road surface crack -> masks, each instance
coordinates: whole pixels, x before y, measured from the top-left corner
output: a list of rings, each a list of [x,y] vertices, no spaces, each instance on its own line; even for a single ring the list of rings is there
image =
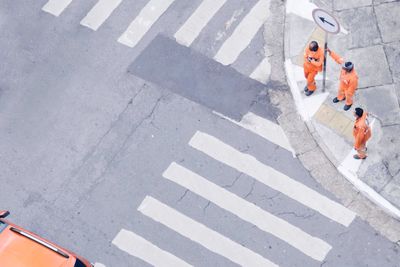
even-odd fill
[[[244,196],[244,199],[246,199],[251,195],[252,195],[254,189],[255,183],[257,181],[253,180],[250,191]]]
[[[222,187],[225,188],[230,188],[234,186],[235,184],[239,179],[242,175],[244,173],[239,173],[238,177],[237,175],[236,177],[232,183],[227,185],[223,185]]]
[[[177,200],[177,204],[178,203],[183,200],[183,199],[187,194],[189,191],[190,190],[186,189],[182,196]]]

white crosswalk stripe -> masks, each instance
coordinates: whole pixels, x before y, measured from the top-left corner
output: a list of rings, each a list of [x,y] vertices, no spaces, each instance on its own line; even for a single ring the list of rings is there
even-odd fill
[[[42,8],[42,10],[54,15],[55,16],[59,16],[64,10],[64,9],[68,7],[68,5],[73,1],[71,0],[49,0]]]
[[[192,43],[200,33],[201,31],[224,4],[225,4],[226,0],[204,0],[196,10],[186,22],[182,26],[175,34],[174,36],[177,42],[181,44],[189,47]]]
[[[96,31],[106,20],[111,14],[120,4],[123,0],[99,0],[96,4],[89,12],[81,21],[80,24],[89,28]]]
[[[214,57],[215,60],[225,65],[231,64],[237,59],[240,54],[249,44],[268,17],[269,13],[270,0],[259,0],[259,1],[246,16],[236,28],[230,37],[224,42],[222,46]]]
[[[320,261],[324,260],[327,254],[332,247],[324,241],[308,234],[300,229],[277,217],[272,214],[265,211],[253,204],[214,184],[197,174],[173,162],[163,174],[164,177],[184,187],[217,205],[222,208],[255,225],[260,229],[277,237],[314,259]]]
[[[252,266],[274,267],[278,266],[267,259],[256,253],[224,236],[196,221],[177,211],[152,197],[146,196],[138,209],[141,213],[166,226],[189,239],[196,242],[213,252],[223,256],[236,263],[242,266]]]
[[[175,0],[150,0],[146,5],[140,12],[138,16],[134,19],[127,29],[120,37],[117,41],[129,47],[135,47],[146,33],[159,18],[168,8]]]
[[[325,216],[330,219],[335,221],[347,227],[355,218],[355,213],[315,191],[268,166],[260,162],[252,156],[241,152],[226,144],[214,137],[202,132],[198,131],[192,138],[189,143],[190,146],[227,165],[256,179],[260,182],[280,192]]]
[[[113,240],[112,243],[120,249],[130,254],[131,255],[141,259],[146,262],[154,266],[167,267],[173,266],[182,267],[188,267],[193,266],[170,253],[163,250],[153,244],[142,237],[128,230],[122,229]]]
[[[295,153],[288,140],[283,130],[279,125],[257,115],[251,112],[244,115],[240,122],[238,122],[217,112],[213,111],[213,113],[235,124],[248,130],[285,149],[291,152],[295,157]]]

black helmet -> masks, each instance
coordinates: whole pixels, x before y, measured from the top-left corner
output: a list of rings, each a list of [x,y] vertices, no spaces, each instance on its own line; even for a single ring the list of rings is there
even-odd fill
[[[316,52],[318,49],[318,43],[315,41],[311,41],[309,45],[309,49],[312,51]]]
[[[362,117],[363,113],[363,109],[359,107],[355,108],[355,113],[358,117]]]
[[[349,72],[353,70],[354,66],[354,64],[352,62],[348,61],[349,62],[345,62],[342,66],[342,68]]]

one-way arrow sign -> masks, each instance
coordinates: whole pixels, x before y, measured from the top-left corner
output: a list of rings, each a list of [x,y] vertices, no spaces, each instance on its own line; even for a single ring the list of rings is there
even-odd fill
[[[326,22],[327,23],[333,27],[335,27],[335,25],[326,20],[324,17],[319,17],[319,18],[324,24]]]
[[[334,17],[329,13],[326,11],[322,9],[314,9],[312,13],[314,20],[318,26],[328,33],[332,33],[335,34],[339,32],[340,31],[340,27],[338,22],[335,17]]]

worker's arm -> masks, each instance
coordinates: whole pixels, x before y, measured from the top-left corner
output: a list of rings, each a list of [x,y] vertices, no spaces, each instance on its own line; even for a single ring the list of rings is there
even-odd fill
[[[331,57],[339,64],[343,64],[344,63],[344,59],[337,54],[333,51],[329,49],[328,48],[328,52]]]

